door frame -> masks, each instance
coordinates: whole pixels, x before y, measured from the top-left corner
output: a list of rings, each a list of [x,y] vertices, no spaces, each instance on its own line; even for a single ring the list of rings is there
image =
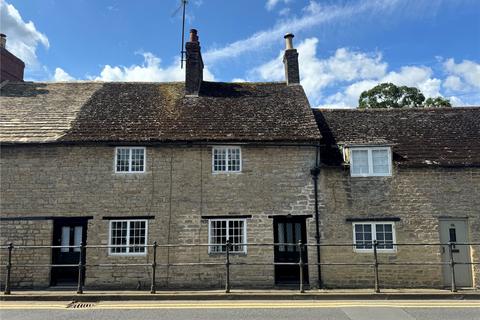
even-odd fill
[[[279,222],[300,222],[301,226],[301,235],[302,243],[305,244],[307,243],[307,225],[306,220],[312,215],[276,215],[272,216],[273,224],[273,229],[274,243],[278,243],[278,230],[277,230]],[[308,247],[304,245],[303,252],[303,262],[305,263],[303,271],[303,279],[304,284],[309,285],[308,259]],[[274,281],[275,285],[279,286],[292,285],[299,285],[298,281],[295,283],[283,282],[278,279],[278,266],[274,266]],[[274,262],[278,262],[276,260],[278,253],[279,248],[276,246],[274,246]],[[294,266],[298,271],[298,266]]]
[[[442,243],[442,222],[455,221],[461,221],[465,223],[465,242],[468,243],[470,242],[469,221],[468,217],[438,217],[439,224],[438,226],[440,243]],[[450,272],[450,265],[442,265],[442,281],[445,287],[451,287],[451,281],[445,281],[446,277],[445,276],[445,272]],[[464,267],[468,270],[469,284],[465,287],[473,287],[474,283],[473,282],[474,278],[473,277],[473,265],[459,265]],[[470,262],[472,261],[471,252],[471,246],[466,244],[466,253],[467,261]],[[444,261],[443,253],[441,253],[441,262],[445,262]],[[458,275],[458,270],[456,267],[455,271],[456,279]],[[466,286],[460,285],[456,285],[460,287],[464,287]],[[441,249],[443,251],[443,245]]]
[[[52,245],[55,246],[61,245],[58,242],[58,236],[61,235],[61,229],[63,226],[82,225],[82,238],[81,242],[86,244],[87,239],[87,235],[88,221],[92,217],[53,217],[52,241]],[[76,268],[78,270],[78,267],[62,267],[58,268],[52,267],[50,269],[50,285],[53,286],[59,285],[58,282],[58,273],[63,269],[71,268],[72,269]],[[63,264],[58,262],[59,257],[58,257],[60,249],[58,248],[51,248],[51,264]],[[84,250],[82,257],[82,264],[86,265],[85,264],[86,260],[86,250]],[[82,273],[82,284],[86,283],[85,282],[85,268],[83,268]],[[75,262],[70,264],[78,264],[78,261]],[[76,277],[73,281],[77,282]],[[78,278],[78,271],[77,275]]]

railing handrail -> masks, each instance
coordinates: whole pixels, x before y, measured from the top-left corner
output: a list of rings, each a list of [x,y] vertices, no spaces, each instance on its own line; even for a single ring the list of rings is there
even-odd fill
[[[443,243],[439,242],[429,243],[387,243],[392,246],[448,246],[449,261],[433,262],[392,262],[379,260],[377,254],[386,243],[373,240],[368,252],[373,252],[373,262],[329,262],[309,263],[303,260],[304,249],[309,246],[338,247],[357,247],[356,243],[340,243],[328,244],[306,243],[299,242],[295,244],[291,243],[231,243],[228,239],[226,244],[219,243],[177,244],[158,244],[155,240],[154,244],[115,245],[88,245],[84,243],[77,245],[20,245],[16,246],[11,242],[6,246],[0,247],[8,249],[8,255],[7,264],[0,266],[6,268],[6,280],[4,294],[11,294],[10,282],[12,267],[49,267],[53,268],[72,267],[78,267],[78,283],[77,294],[83,294],[83,273],[86,267],[136,267],[143,266],[152,268],[151,281],[151,293],[156,293],[156,284],[155,280],[157,267],[184,266],[226,266],[226,276],[225,293],[230,292],[230,265],[245,266],[268,266],[287,265],[299,267],[300,292],[304,292],[304,267],[309,265],[324,266],[330,265],[341,266],[359,266],[372,267],[374,271],[375,291],[380,293],[379,266],[384,265],[410,266],[415,265],[450,265],[451,275],[451,291],[456,292],[455,265],[480,265],[480,262],[459,262],[454,260],[453,247],[463,245],[480,245],[478,242],[453,242]],[[254,262],[230,261],[231,250],[232,246],[283,246],[287,247],[294,246],[299,253],[298,262]],[[153,263],[127,263],[117,264],[113,263],[99,264],[90,264],[86,262],[86,250],[98,248],[153,248]],[[225,262],[191,262],[157,263],[157,248],[206,247],[225,246],[226,250],[215,254],[225,254],[226,258]],[[79,255],[78,264],[18,264],[12,265],[12,256],[14,249],[43,249],[56,249],[71,248],[78,249]]]
[[[167,244],[121,245],[88,244],[83,247],[88,248],[147,248],[156,246],[158,248],[183,247],[211,247],[226,246],[226,244],[192,243],[180,243],[176,244]],[[73,248],[81,248],[81,245],[13,245],[14,248],[19,249],[35,249],[48,248],[52,249]],[[431,242],[433,243],[379,243],[379,246],[383,245],[400,246],[447,246],[451,243]],[[232,246],[297,246],[296,244],[292,243],[231,243]],[[355,247],[359,244],[351,243],[323,243],[319,244],[315,243],[306,243],[302,246],[306,246],[334,247]],[[468,245],[475,246],[480,245],[480,242],[454,242],[453,245]],[[372,247],[367,249],[373,249],[373,241],[370,243],[362,243],[362,245],[368,244]],[[10,246],[0,246],[0,249],[8,249]]]

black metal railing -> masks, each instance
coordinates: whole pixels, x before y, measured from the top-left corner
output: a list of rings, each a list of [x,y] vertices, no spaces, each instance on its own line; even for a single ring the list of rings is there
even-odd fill
[[[404,246],[438,246],[443,247],[448,246],[449,262],[399,262],[379,261],[378,256],[379,245],[384,249],[385,244],[380,244],[376,240],[371,244],[372,254],[372,262],[332,262],[308,263],[303,260],[304,250],[308,247],[345,247],[358,248],[357,244],[305,244],[300,241],[296,244],[288,243],[235,243],[236,246],[266,246],[270,247],[283,246],[295,246],[299,254],[298,262],[231,262],[231,255],[232,243],[226,241],[225,262],[197,262],[157,263],[157,248],[203,247],[215,247],[219,244],[159,244],[155,241],[150,245],[87,245],[83,243],[77,246],[18,245],[11,243],[0,248],[7,251],[7,263],[3,266],[6,271],[4,294],[9,295],[11,291],[11,276],[13,267],[25,267],[29,268],[42,267],[58,268],[67,267],[78,267],[77,294],[82,294],[84,282],[83,275],[86,267],[134,267],[145,266],[151,268],[150,285],[150,293],[156,293],[156,275],[158,267],[187,266],[225,266],[225,292],[229,293],[231,289],[230,276],[230,269],[232,265],[243,266],[299,266],[299,292],[304,293],[304,266],[360,266],[373,268],[374,275],[374,292],[379,293],[380,289],[379,266],[441,266],[450,265],[451,281],[450,290],[455,293],[457,289],[455,274],[457,265],[480,265],[480,262],[455,261],[453,253],[455,246],[479,246],[480,243],[392,243],[392,248]],[[142,248],[152,248],[152,263],[106,263],[90,264],[86,263],[86,250],[96,248],[119,248],[119,247]],[[50,249],[60,249],[64,248],[79,248],[79,264],[12,264],[12,257],[15,249],[21,250]]]

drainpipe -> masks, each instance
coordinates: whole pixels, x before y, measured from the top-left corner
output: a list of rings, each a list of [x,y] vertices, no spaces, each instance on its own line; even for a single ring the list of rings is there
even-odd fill
[[[320,257],[320,245],[319,247],[320,241],[319,213],[318,194],[318,179],[320,172],[320,147],[319,145],[316,146],[315,165],[311,170],[311,173],[313,181],[314,187],[315,215],[315,221],[316,233],[315,237],[317,246],[316,245],[317,261],[318,283],[318,288],[321,289],[323,288],[323,284],[321,272]]]

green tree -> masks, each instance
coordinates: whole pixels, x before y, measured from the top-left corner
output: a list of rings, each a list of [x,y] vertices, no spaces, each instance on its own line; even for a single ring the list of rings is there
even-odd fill
[[[369,90],[362,92],[359,99],[359,108],[393,108],[412,107],[421,106],[425,99],[424,95],[415,87],[397,86],[391,83],[382,83]]]
[[[438,97],[434,98],[429,98],[425,101],[424,106],[428,108],[445,107],[452,107],[452,106],[449,100],[442,97]]]

